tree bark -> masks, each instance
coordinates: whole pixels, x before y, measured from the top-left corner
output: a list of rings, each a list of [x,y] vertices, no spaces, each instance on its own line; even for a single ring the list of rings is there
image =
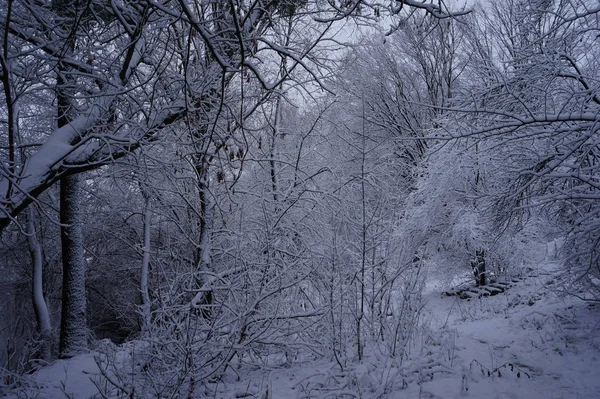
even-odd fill
[[[86,291],[85,286],[85,268],[80,198],[79,197],[79,176],[75,174],[70,176],[66,174],[60,178],[60,205],[61,243],[63,274],[61,321],[59,349],[61,358],[68,358],[87,351]],[[70,67],[60,62],[57,66],[56,84],[57,108],[57,127],[61,128],[73,121],[75,112],[73,98],[74,79],[70,74]],[[78,22],[76,16],[78,5],[70,0],[54,0],[53,5],[57,11],[57,15],[65,19],[64,31],[68,33],[64,50],[66,54],[71,53],[75,47],[76,38],[74,34],[75,26]]]
[[[207,178],[205,174],[209,167],[203,168],[197,167],[198,175],[198,187],[200,203],[200,215],[198,224],[199,230],[198,244],[195,253],[195,260],[196,270],[200,273],[199,276],[198,286],[201,290],[192,301],[193,305],[200,308],[202,316],[209,321],[212,317],[212,312],[211,308],[214,300],[210,281],[211,279],[208,274],[211,270],[212,234],[211,228],[212,206],[211,200],[206,181]]]
[[[87,351],[86,295],[85,284],[85,268],[81,219],[81,213],[79,199],[79,183],[77,175],[60,178],[60,206],[61,240],[63,275],[61,322],[60,341],[60,357],[65,359]]]
[[[145,204],[144,215],[144,242],[142,263],[140,281],[140,289],[142,309],[142,333],[146,334],[151,323],[151,303],[148,284],[148,279],[150,264],[151,234],[151,221],[152,211],[150,203],[150,198],[148,194],[144,193]]]
[[[43,262],[42,247],[37,238],[35,227],[35,220],[34,211],[30,205],[27,215],[27,224],[28,242],[32,260],[33,267],[32,288],[32,299],[37,325],[37,329],[40,336],[41,345],[39,357],[46,361],[50,361],[52,341],[51,339],[52,331],[51,321],[47,304],[43,292]]]

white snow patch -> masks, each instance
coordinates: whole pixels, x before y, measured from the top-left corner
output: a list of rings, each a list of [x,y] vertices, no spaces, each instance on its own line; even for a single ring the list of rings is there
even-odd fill
[[[100,373],[94,359],[95,353],[87,353],[65,360],[58,360],[43,368],[34,373],[31,377],[32,383],[27,392],[20,391],[14,395],[10,394],[6,397],[11,399],[35,397],[39,399],[72,398],[83,399],[100,397],[97,393],[96,387],[92,381]]]
[[[424,350],[415,349],[400,364],[378,353],[377,347],[369,343],[365,349],[366,358],[362,364],[351,360],[342,372],[333,361],[321,360],[283,364],[275,362],[229,376],[208,387],[216,398],[268,397],[273,398],[327,397],[396,398],[465,398],[508,399],[597,398],[600,390],[597,365],[600,360],[600,304],[581,301],[574,297],[562,297],[553,293],[557,271],[555,265],[545,264],[504,293],[494,296],[468,300],[441,295],[447,288],[442,281],[429,281],[424,319],[430,323],[429,329],[418,330],[422,335],[417,339]],[[66,394],[76,398],[99,397],[91,378],[97,378],[98,371],[93,353],[66,360],[60,360],[37,372],[33,378],[41,389],[27,393],[42,398],[64,398]],[[136,342],[112,348],[125,356]]]

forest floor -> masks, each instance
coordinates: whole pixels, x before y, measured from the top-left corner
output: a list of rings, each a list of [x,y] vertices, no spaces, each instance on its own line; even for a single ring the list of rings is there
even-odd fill
[[[300,362],[284,367],[266,367],[245,373],[241,381],[234,379],[212,387],[219,398],[423,398],[549,399],[554,398],[600,398],[600,304],[586,302],[572,296],[563,297],[556,293],[556,272],[554,264],[545,264],[505,292],[492,297],[484,297],[467,300],[444,295],[447,284],[431,280],[425,289],[424,306],[420,317],[422,327],[416,331],[401,364],[379,355],[381,349],[368,344],[365,348],[366,359],[361,363],[349,361],[343,373],[335,362],[320,361]],[[29,389],[8,397],[79,398],[100,397],[91,379],[97,370],[92,353],[67,360],[60,360],[37,372]]]
[[[440,288],[433,285],[429,287],[427,311],[431,319],[431,328],[454,330],[454,370],[461,373],[459,379],[449,373],[424,383],[417,397],[434,398],[454,398],[458,397],[500,399],[600,398],[600,304],[587,302],[572,296],[559,295],[556,265],[545,263],[507,291],[496,296],[465,300],[455,297],[439,297]]]

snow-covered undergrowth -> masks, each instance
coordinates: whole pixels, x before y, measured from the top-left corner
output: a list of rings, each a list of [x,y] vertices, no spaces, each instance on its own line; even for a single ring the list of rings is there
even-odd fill
[[[397,341],[402,345],[394,357],[390,356],[391,343],[372,339],[366,342],[363,361],[359,363],[350,351],[339,361],[308,357],[285,361],[285,356],[260,363],[240,362],[226,371],[221,378],[210,380],[201,387],[195,387],[189,397],[248,398],[538,398],[596,398],[600,390],[597,368],[600,357],[600,304],[582,301],[576,297],[559,295],[557,272],[554,264],[546,264],[533,271],[520,282],[500,295],[469,300],[441,295],[448,284],[430,279],[424,293],[425,304],[420,313],[420,320],[411,331],[411,338]],[[83,355],[67,361],[61,360],[39,371],[19,390],[12,391],[9,397],[53,398],[70,397],[77,398],[100,397],[128,397],[124,390],[115,389],[117,385],[132,387],[143,373],[144,361],[139,355],[148,349],[147,344],[137,342],[118,347],[105,342],[98,346],[98,353]],[[154,380],[137,381],[144,390],[135,390],[134,397],[156,397],[151,384],[165,383],[155,373]],[[107,369],[103,378],[98,365]],[[111,373],[115,370],[122,370],[118,377]]]
[[[560,280],[556,277],[559,273],[554,264],[548,264],[531,272],[524,280],[504,293],[493,297],[484,297],[468,301],[454,297],[442,298],[431,295],[428,307],[432,325],[453,330],[455,334],[454,360],[455,368],[460,373],[461,379],[443,378],[428,382],[424,386],[430,397],[519,398],[596,398],[600,390],[596,363],[600,358],[600,306],[596,303],[585,302],[573,296],[566,296],[557,286]]]

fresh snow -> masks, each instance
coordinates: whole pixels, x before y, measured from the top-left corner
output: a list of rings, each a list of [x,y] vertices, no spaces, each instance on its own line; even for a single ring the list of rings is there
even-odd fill
[[[99,372],[95,362],[93,353],[79,355],[67,360],[60,359],[55,361],[48,366],[40,369],[32,376],[31,381],[25,380],[25,386],[27,387],[12,394],[8,394],[6,398],[37,398],[41,399],[68,398],[80,399],[98,397],[96,388],[92,380]],[[2,397],[2,390],[0,385],[0,397]]]
[[[598,371],[600,356],[600,304],[586,303],[574,297],[558,295],[557,269],[550,264],[533,273],[514,287],[499,295],[467,301],[452,297],[441,298],[433,292],[429,297],[428,309],[433,325],[454,331],[455,368],[461,371],[461,379],[445,376],[423,384],[431,398],[451,398],[460,397],[508,399],[513,398],[600,398],[600,375]]]
[[[600,376],[598,369],[600,358],[600,304],[585,302],[572,296],[564,297],[558,294],[557,268],[550,263],[533,271],[523,280],[502,294],[469,300],[443,295],[449,284],[430,279],[425,289],[426,305],[421,319],[429,329],[419,330],[421,334],[411,346],[411,351],[399,369],[368,343],[365,349],[367,357],[363,363],[349,362],[342,373],[334,362],[324,360],[270,365],[241,374],[241,380],[232,376],[212,387],[220,398],[359,398],[468,398],[509,399],[600,398]],[[59,360],[37,372],[26,390],[8,397],[66,398],[84,398],[99,397],[92,379],[98,380],[94,353],[89,353],[66,360]],[[129,350],[133,347],[126,343],[121,350]]]

